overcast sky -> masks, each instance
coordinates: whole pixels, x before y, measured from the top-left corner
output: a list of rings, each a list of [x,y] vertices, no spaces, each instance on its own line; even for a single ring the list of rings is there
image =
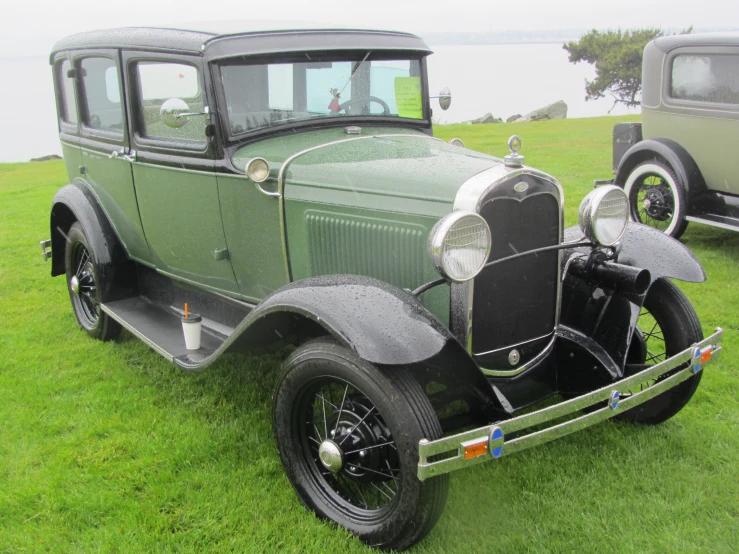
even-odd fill
[[[404,0],[267,0],[262,2],[251,0],[119,0],[5,0],[0,11],[0,56],[40,55],[48,53],[57,39],[79,31],[122,26],[180,25],[217,20],[243,20],[247,26],[256,21],[259,27],[275,27],[263,21],[276,21],[280,27],[300,22],[357,27],[405,30],[417,33],[451,31],[517,30],[521,29],[630,28],[641,26],[657,26],[663,28],[683,28],[692,25],[703,28],[739,26],[739,0],[733,0],[453,0],[430,0],[409,2]]]

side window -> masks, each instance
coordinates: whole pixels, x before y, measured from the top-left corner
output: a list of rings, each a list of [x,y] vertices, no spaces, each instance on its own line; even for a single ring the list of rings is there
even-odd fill
[[[675,56],[672,63],[670,96],[676,99],[726,104],[739,104],[739,55],[733,54],[719,54],[699,55],[688,54]]]
[[[163,122],[160,113],[162,104],[170,100],[178,100],[185,103],[189,113],[201,113],[204,109],[204,98],[197,68],[190,65],[171,62],[139,62],[135,65],[138,84],[138,98],[140,131],[143,136],[149,138],[185,140],[204,143],[207,120],[202,116],[193,116],[181,119],[181,127],[170,127]]]
[[[72,64],[67,59],[57,62],[55,67],[57,84],[59,113],[60,119],[65,122],[76,125],[78,121],[77,109],[75,100],[74,79],[68,76]]]
[[[83,101],[85,109],[84,123],[89,127],[108,131],[123,132],[123,113],[120,95],[119,77],[116,62],[107,58],[95,57],[81,59],[80,65],[84,95]]]

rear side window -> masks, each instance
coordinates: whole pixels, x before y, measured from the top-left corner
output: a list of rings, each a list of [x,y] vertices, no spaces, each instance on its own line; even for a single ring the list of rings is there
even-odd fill
[[[84,94],[83,102],[85,109],[85,124],[89,127],[108,131],[123,132],[123,113],[120,95],[120,82],[116,62],[108,58],[96,57],[82,59],[80,64]]]
[[[739,104],[739,54],[714,54],[702,55],[686,54],[676,56],[672,63],[670,96],[675,99],[724,104]]]
[[[205,128],[208,120],[202,116],[182,117],[179,128],[166,125],[162,119],[160,111],[163,103],[171,100],[181,106],[186,105],[188,113],[202,113],[204,109],[204,100],[198,70],[190,65],[172,62],[139,62],[135,65],[138,84],[138,104],[140,111],[140,131],[144,137],[157,139],[190,141],[194,143],[205,143]]]
[[[55,64],[58,96],[59,116],[61,120],[67,123],[74,124],[78,124],[78,117],[75,99],[74,79],[68,75],[72,67],[69,60],[63,60]]]

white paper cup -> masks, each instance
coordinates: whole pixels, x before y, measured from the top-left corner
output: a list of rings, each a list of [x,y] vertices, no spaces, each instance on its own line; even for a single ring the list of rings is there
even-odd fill
[[[194,314],[189,314],[188,318],[181,317],[186,348],[189,350],[196,350],[200,348],[201,338],[201,324],[202,319],[200,315]]]

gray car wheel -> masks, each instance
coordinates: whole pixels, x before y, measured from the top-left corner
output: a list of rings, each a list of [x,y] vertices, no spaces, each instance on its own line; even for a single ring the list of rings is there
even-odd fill
[[[687,195],[670,166],[659,160],[653,159],[641,163],[632,170],[624,184],[624,191],[629,199],[631,220],[657,229],[674,238],[679,238],[684,232],[688,224],[686,219],[687,211]]]

